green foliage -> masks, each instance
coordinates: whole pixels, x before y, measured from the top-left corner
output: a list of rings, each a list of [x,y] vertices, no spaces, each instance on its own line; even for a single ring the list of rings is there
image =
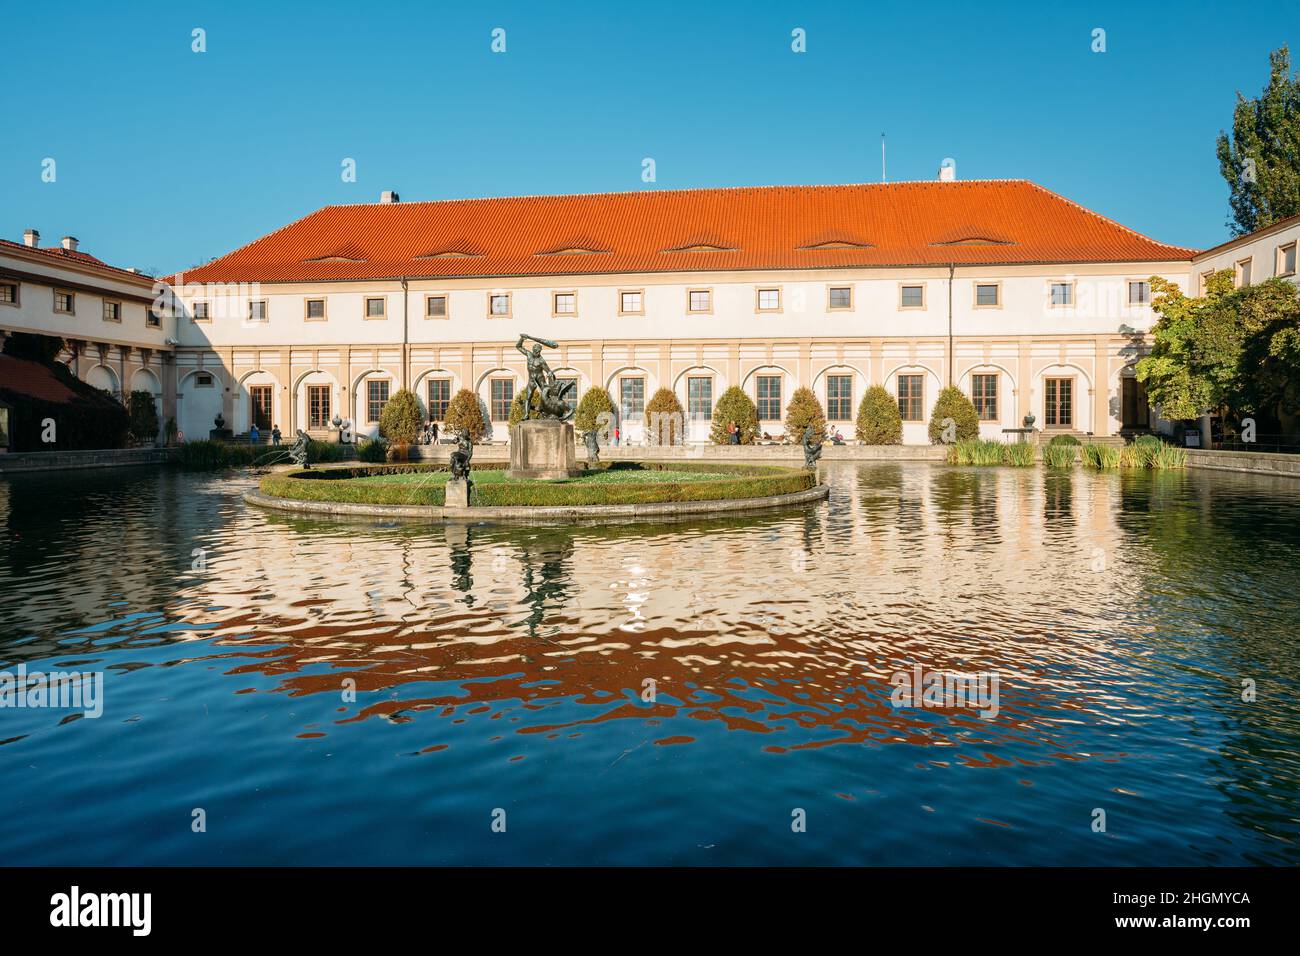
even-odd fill
[[[1037,456],[1037,446],[1027,442],[1008,443],[1004,448],[1004,457],[1007,464],[1016,467],[1029,467],[1036,464]]]
[[[420,434],[424,417],[419,398],[409,389],[399,389],[382,408],[379,421],[379,433],[391,443],[401,445],[409,445],[417,440]]]
[[[956,386],[951,386],[941,390],[935,404],[927,433],[932,444],[945,443],[945,419],[952,419],[955,426],[955,441],[971,440],[979,438],[979,423],[978,414],[971,400]]]
[[[950,464],[984,466],[999,465],[1004,462],[1007,445],[1000,441],[989,439],[963,439],[949,446],[947,459]]]
[[[615,408],[608,392],[602,387],[591,387],[583,396],[576,411],[573,422],[576,431],[583,434],[611,429],[614,418]]]
[[[370,463],[382,463],[387,461],[387,446],[384,441],[375,439],[365,439],[357,446],[357,456],[360,461]]]
[[[170,446],[174,445],[179,431],[178,427],[174,418],[169,418],[165,424],[164,428],[166,444]]]
[[[856,438],[865,445],[898,445],[902,443],[902,426],[901,415],[897,400],[884,387],[876,385],[868,389],[861,400],[857,414],[856,429]]]
[[[1186,449],[1172,445],[1162,445],[1150,456],[1150,467],[1157,469],[1180,469],[1186,467],[1187,455]]]
[[[4,340],[3,354],[16,358],[31,360],[47,366],[55,363],[65,344],[63,338],[23,332],[10,332]]]
[[[135,442],[153,444],[156,440],[159,422],[154,395],[147,391],[137,390],[130,393],[128,403],[129,434]]]
[[[1048,444],[1043,451],[1043,459],[1048,468],[1061,469],[1067,469],[1072,467],[1075,462],[1077,450],[1075,446],[1066,444]]]
[[[1080,452],[1081,461],[1085,466],[1101,470],[1110,470],[1119,468],[1121,463],[1121,449],[1114,446],[1090,443],[1082,445]]]
[[[1149,467],[1153,456],[1157,449],[1149,445],[1136,443],[1127,445],[1120,449],[1120,466],[1124,468],[1136,468],[1140,469]]]
[[[710,440],[717,445],[730,444],[731,438],[727,431],[728,423],[733,422],[740,428],[740,445],[753,444],[759,433],[756,405],[739,386],[731,386],[723,394],[715,406],[712,421]]]
[[[176,447],[173,461],[185,470],[196,471],[212,471],[253,466],[263,460],[269,460],[273,457],[264,447],[245,444],[235,444],[207,439],[184,441]]]
[[[1258,98],[1248,99],[1239,94],[1233,117],[1231,139],[1225,131],[1218,134],[1217,149],[1221,174],[1229,185],[1231,215],[1228,224],[1236,236],[1248,233],[1300,212],[1300,82],[1291,70],[1288,46],[1283,46],[1270,54],[1269,81]]]
[[[1285,279],[1274,278],[1247,287],[1233,288],[1231,270],[1223,270],[1211,276],[1204,297],[1186,297],[1176,284],[1152,276],[1153,307],[1160,316],[1151,333],[1154,341],[1151,353],[1137,363],[1136,374],[1165,419],[1191,419],[1212,411],[1235,420],[1260,413],[1278,422],[1284,434],[1300,433],[1300,291]]]
[[[1049,445],[1061,445],[1078,446],[1082,444],[1076,436],[1069,434],[1056,434],[1049,441]]]
[[[344,461],[346,456],[344,447],[336,442],[327,442],[315,439],[309,439],[309,460],[312,464]]]
[[[649,445],[672,445],[681,444],[684,440],[685,411],[675,393],[669,388],[661,387],[655,393],[645,407],[646,419],[646,433]]]
[[[1154,435],[1147,434],[1137,436],[1133,441],[1134,445],[1142,446],[1150,449],[1153,451],[1164,444],[1160,438]]]
[[[448,406],[441,433],[449,438],[463,431],[468,431],[472,442],[480,442],[487,433],[488,429],[477,395],[469,389],[461,389],[451,400]]]
[[[474,469],[481,478],[475,484],[473,503],[478,506],[509,506],[532,507],[696,501],[762,497],[798,492],[815,486],[815,475],[803,469],[693,462],[641,463],[617,462],[616,466],[646,471],[664,469],[676,472],[701,472],[718,476],[708,480],[627,482],[539,481],[488,481],[484,476],[503,467]],[[408,505],[440,505],[444,504],[446,465],[407,464],[362,468],[346,468],[272,475],[263,479],[259,488],[264,494],[296,500]],[[432,472],[428,483],[350,481],[346,479],[398,474]]]
[[[815,441],[825,441],[827,432],[827,424],[824,408],[814,392],[807,387],[799,387],[793,394],[789,403],[785,421],[785,434],[790,441],[802,441],[807,425],[813,425]]]
[[[521,391],[516,393],[512,402],[508,418],[508,427],[512,429],[516,425],[530,417],[532,411],[525,408],[524,399],[524,392]]]

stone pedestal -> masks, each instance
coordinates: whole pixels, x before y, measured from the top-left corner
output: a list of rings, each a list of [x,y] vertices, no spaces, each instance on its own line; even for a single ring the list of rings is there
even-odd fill
[[[469,508],[469,483],[464,479],[450,479],[445,486],[445,507]]]
[[[511,428],[510,436],[510,467],[506,474],[511,478],[560,479],[574,477],[581,473],[576,463],[574,431],[571,423],[545,419],[523,421]]]

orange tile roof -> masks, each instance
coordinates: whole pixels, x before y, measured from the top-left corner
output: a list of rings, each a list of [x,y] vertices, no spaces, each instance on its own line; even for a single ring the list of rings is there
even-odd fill
[[[62,247],[31,247],[24,244],[0,238],[0,248],[9,249],[25,253],[42,255],[48,258],[60,259],[122,274],[123,276],[152,283],[152,278],[144,273],[111,265],[92,255],[78,250],[69,250]]]
[[[680,271],[761,270],[928,265],[1188,261],[1196,250],[1159,243],[1028,181],[933,182],[856,185],[751,187],[327,206],[223,257],[183,274],[185,282],[261,282],[434,277],[487,277]]]

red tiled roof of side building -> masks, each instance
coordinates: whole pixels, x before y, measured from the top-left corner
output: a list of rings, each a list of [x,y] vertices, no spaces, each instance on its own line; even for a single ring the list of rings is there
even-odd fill
[[[1014,180],[806,186],[746,187],[327,206],[204,266],[170,277],[172,282],[276,282],[439,277],[456,278],[694,271],[762,270],[941,265],[1188,261],[1196,250],[1157,242],[1029,181]]]
[[[111,265],[88,253],[78,250],[71,250],[60,247],[33,247],[10,240],[0,239],[0,248],[18,250],[28,253],[39,254],[51,259],[60,259],[119,273],[126,277],[151,283],[154,281],[152,277],[142,272]]]
[[[75,400],[78,396],[55,376],[52,370],[38,362],[0,353],[0,390],[25,395],[39,400],[56,403],[67,403]]]

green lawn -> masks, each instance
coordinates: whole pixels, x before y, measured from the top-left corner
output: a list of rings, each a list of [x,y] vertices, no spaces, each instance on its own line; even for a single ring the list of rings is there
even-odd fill
[[[546,484],[584,486],[626,484],[645,484],[714,481],[731,476],[714,472],[699,472],[671,470],[601,469],[570,479],[550,479]],[[395,484],[436,486],[444,484],[450,477],[446,471],[426,472],[384,474],[348,479],[353,482],[365,484]],[[475,484],[537,484],[536,480],[508,478],[504,470],[490,470],[472,471],[471,478]]]

